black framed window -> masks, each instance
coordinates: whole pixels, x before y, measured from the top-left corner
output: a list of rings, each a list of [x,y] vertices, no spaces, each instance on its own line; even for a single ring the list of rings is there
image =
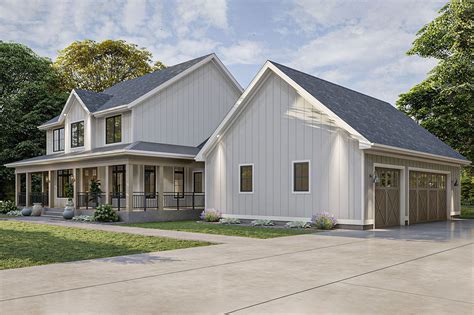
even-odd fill
[[[106,144],[115,143],[121,142],[122,140],[121,124],[121,120],[122,116],[118,115],[116,116],[106,118]]]
[[[253,192],[253,165],[241,165],[240,168],[240,192]]]
[[[294,162],[293,165],[293,191],[296,192],[309,192],[309,163],[310,162],[307,161],[303,162]]]
[[[202,193],[203,191],[203,187],[202,183],[203,173],[201,172],[194,172],[193,177],[193,185],[194,193]]]
[[[180,167],[181,168],[174,168],[174,189],[175,197],[178,198],[183,198],[184,196],[184,168]]]
[[[71,124],[71,147],[73,148],[80,147],[84,146],[84,121],[79,121],[81,122],[76,122]]]
[[[53,152],[64,151],[64,128],[53,129]]]
[[[60,198],[67,198],[67,196],[66,189],[67,185],[72,183],[72,174],[73,174],[71,169],[66,169],[64,170],[58,170],[57,173],[57,197]]]
[[[125,165],[114,165],[116,166],[112,166],[112,192],[115,193],[123,193],[125,192],[126,178],[126,174]]]
[[[146,193],[148,197],[150,197],[154,198],[156,191],[156,167],[154,166],[145,166],[144,174],[145,184],[144,182],[145,190],[145,195]]]

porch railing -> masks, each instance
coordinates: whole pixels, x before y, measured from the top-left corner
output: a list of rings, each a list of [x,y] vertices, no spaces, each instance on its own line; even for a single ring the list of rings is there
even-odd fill
[[[132,205],[133,209],[142,209],[146,211],[148,209],[153,209],[157,210],[159,206],[159,197],[158,193],[133,192],[133,196]]]
[[[47,192],[32,192],[30,195],[30,204],[32,205],[35,203],[40,203],[43,205],[41,206],[49,205],[48,194]]]
[[[205,197],[205,193],[183,192],[179,193],[171,192],[163,192],[163,205],[164,209],[178,209],[176,210],[185,209],[203,209],[204,207]]]
[[[126,196],[125,192],[112,192],[110,195],[110,201],[109,203],[111,206],[119,211],[124,208],[126,207]]]
[[[89,192],[78,192],[76,196],[76,206],[78,207],[87,209],[91,208],[95,209],[98,206],[106,203],[106,197],[104,193],[100,194],[93,194]]]

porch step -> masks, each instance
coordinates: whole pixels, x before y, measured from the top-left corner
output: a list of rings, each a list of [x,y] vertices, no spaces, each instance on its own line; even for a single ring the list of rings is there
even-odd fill
[[[61,209],[44,209],[42,216],[46,217],[55,218],[61,218],[62,220],[63,210]]]

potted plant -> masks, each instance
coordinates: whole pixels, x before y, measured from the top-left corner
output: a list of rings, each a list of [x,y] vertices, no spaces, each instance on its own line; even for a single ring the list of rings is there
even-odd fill
[[[71,183],[67,183],[65,187],[66,197],[67,195],[68,200],[65,208],[63,214],[63,218],[69,220],[67,219],[72,219],[74,216],[74,204],[72,198],[73,198],[74,190],[73,186]]]

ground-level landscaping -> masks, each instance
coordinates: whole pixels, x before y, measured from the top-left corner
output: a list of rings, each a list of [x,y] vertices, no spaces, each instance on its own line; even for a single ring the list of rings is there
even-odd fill
[[[460,217],[466,219],[474,219],[474,205],[462,205],[461,208],[461,213]]]
[[[180,240],[160,237],[135,235],[136,234],[118,233],[47,225],[6,220],[0,220],[0,269],[20,268],[30,266],[90,259],[168,250],[179,249],[191,247],[210,245],[210,243],[197,241]]]
[[[313,228],[309,229],[293,229],[281,227],[258,227],[237,225],[227,225],[216,223],[211,223],[191,221],[180,221],[176,222],[157,222],[145,223],[125,224],[123,225],[136,227],[180,231],[202,233],[235,236],[258,238],[262,239],[286,236],[314,233],[317,231]]]

